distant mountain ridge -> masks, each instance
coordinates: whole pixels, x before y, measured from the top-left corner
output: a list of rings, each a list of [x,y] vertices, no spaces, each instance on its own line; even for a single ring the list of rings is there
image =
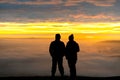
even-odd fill
[[[103,43],[120,43],[120,40],[106,40],[104,41],[100,41]]]

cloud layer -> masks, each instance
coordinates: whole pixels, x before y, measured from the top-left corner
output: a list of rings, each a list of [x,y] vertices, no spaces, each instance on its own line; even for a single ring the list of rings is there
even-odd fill
[[[90,3],[97,6],[113,6],[116,1],[117,0],[0,0],[0,3],[4,3],[15,4],[20,4],[33,5],[48,5],[46,4],[50,5],[54,5],[65,4],[65,6],[69,6],[76,5],[83,2]]]
[[[82,21],[87,22],[91,21],[92,22],[101,21],[99,22],[104,21],[110,22],[113,21],[118,21],[120,20],[119,13],[120,15],[119,6],[119,0],[0,0],[0,22],[34,22],[45,21],[49,21],[68,22],[80,22]]]

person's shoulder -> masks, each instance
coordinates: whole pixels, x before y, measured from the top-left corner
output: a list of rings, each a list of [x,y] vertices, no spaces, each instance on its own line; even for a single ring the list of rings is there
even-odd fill
[[[51,44],[55,43],[55,41],[51,41]]]
[[[62,41],[59,42],[62,44],[64,44],[64,42]]]
[[[74,42],[75,44],[79,44],[75,41]]]
[[[60,43],[65,43],[62,41],[60,41]]]

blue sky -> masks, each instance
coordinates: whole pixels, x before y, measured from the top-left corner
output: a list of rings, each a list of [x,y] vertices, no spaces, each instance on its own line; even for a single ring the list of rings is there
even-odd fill
[[[0,22],[38,22],[42,21],[42,22],[46,21],[51,22],[118,22],[120,19],[120,15],[119,17],[120,11],[120,0],[0,0]]]

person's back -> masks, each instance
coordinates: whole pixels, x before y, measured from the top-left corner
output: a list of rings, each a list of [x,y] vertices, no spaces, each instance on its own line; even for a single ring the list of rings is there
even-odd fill
[[[63,63],[63,58],[65,51],[65,46],[63,42],[61,41],[60,40],[61,37],[60,34],[56,34],[55,37],[55,41],[52,41],[49,48],[49,51],[52,58],[52,65],[51,76],[54,78],[57,66],[58,63],[59,70],[62,77],[64,76],[64,72]]]
[[[65,51],[64,43],[61,41],[53,41],[52,43],[51,41],[50,52],[51,56],[54,58],[59,58],[64,56],[64,49]]]
[[[75,80],[76,76],[76,68],[77,56],[77,52],[79,52],[80,51],[78,43],[74,41],[74,39],[73,34],[69,36],[69,40],[66,46],[66,54],[65,54],[67,61],[68,59],[68,63],[70,70],[70,74],[71,80]]]
[[[79,50],[78,44],[74,41],[70,41],[67,43],[66,50],[67,51],[66,54],[67,59],[77,60],[77,53]]]
[[[69,37],[69,40],[66,46],[66,55],[67,59],[77,60],[77,52],[79,52],[79,47],[78,43],[73,40],[73,37]]]

